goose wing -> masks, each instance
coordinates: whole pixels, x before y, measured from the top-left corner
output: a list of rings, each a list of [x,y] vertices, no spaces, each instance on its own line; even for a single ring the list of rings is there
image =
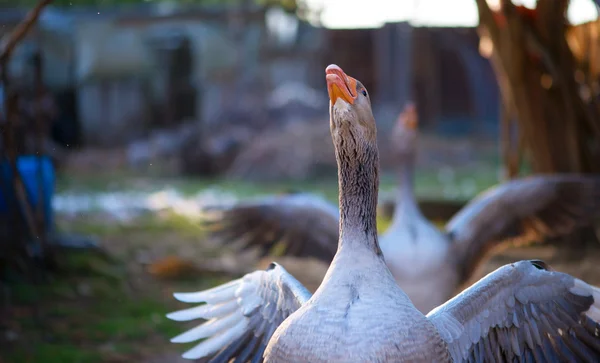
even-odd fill
[[[491,273],[451,300],[430,312],[427,316],[437,329],[446,343],[455,362],[512,361],[537,362],[600,362],[600,290],[567,274],[553,271],[542,261],[521,261],[513,264],[506,265]]]
[[[267,255],[272,247],[283,242],[285,255],[299,257],[314,257],[329,263],[332,259],[337,249],[339,230],[339,212],[338,208],[320,196],[309,194],[297,194],[293,195],[272,197],[261,200],[244,202],[227,208],[216,209],[211,212],[204,213],[203,223],[207,228],[209,238],[213,238],[219,243],[239,243],[245,248],[260,247],[263,256]]]
[[[173,343],[186,343],[206,339],[182,355],[187,359],[211,358],[211,362],[228,362],[235,357],[235,362],[261,362],[264,350],[276,328],[290,315],[309,299],[311,295],[301,284],[280,265],[274,263],[266,270],[261,270],[250,273],[241,278],[211,289],[199,292],[173,294],[178,300],[190,303],[206,303],[199,306],[167,314],[167,318],[177,321],[188,321],[198,319],[209,319],[198,326],[172,339]]]
[[[590,223],[600,215],[600,178],[571,175],[561,175],[557,176],[541,176],[515,180],[501,184],[482,193],[472,200],[446,224],[446,231],[453,244],[453,251],[460,274],[461,283],[467,281],[489,250],[504,242],[533,242],[570,233],[576,228]]]

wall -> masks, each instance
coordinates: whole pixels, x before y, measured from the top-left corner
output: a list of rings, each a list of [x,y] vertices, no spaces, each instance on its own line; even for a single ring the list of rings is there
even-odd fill
[[[413,86],[421,123],[425,126],[447,134],[457,133],[459,134],[472,132],[479,133],[496,134],[498,130],[500,98],[498,88],[493,70],[489,61],[481,56],[478,51],[478,36],[474,28],[414,28],[413,33]]]

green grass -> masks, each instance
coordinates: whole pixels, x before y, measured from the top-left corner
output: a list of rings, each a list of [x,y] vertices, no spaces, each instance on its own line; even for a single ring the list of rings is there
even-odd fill
[[[147,215],[136,219],[135,223],[117,223],[87,216],[81,216],[75,219],[58,219],[59,230],[96,236],[105,249],[103,253],[84,251],[61,251],[58,255],[58,270],[47,275],[47,282],[34,284],[24,276],[13,274],[7,284],[10,307],[7,321],[0,318],[0,334],[9,331],[16,333],[17,340],[9,342],[0,336],[0,362],[72,363],[79,362],[136,362],[166,352],[180,355],[187,347],[173,344],[168,340],[186,329],[182,324],[166,319],[165,314],[186,306],[173,299],[172,293],[176,291],[195,291],[214,286],[232,278],[212,275],[193,274],[180,279],[162,280],[147,273],[145,265],[136,258],[144,252],[157,259],[170,254],[181,255],[180,248],[188,248],[185,256],[207,256],[218,252],[203,251],[199,242],[203,232],[196,222],[172,213],[162,213],[157,215]]]
[[[100,172],[96,174],[64,174],[59,171],[57,177],[56,191],[59,192],[79,190],[90,191],[103,191],[109,189],[119,189],[129,187],[135,181],[138,176],[135,174],[126,171]]]
[[[87,219],[82,217],[77,223],[57,221],[62,230],[68,230],[68,232],[92,235],[100,237],[107,237],[117,235],[125,235],[133,233],[138,233],[159,234],[171,231],[175,231],[179,234],[187,236],[197,236],[202,235],[203,231],[197,222],[178,214],[171,212],[166,212],[159,215],[152,215],[150,214],[136,218],[134,223],[121,223],[112,220],[107,223],[93,218]]]
[[[138,361],[140,357],[151,355],[166,349],[178,349],[169,343],[169,339],[182,331],[182,325],[166,319],[165,314],[180,307],[171,296],[172,291],[198,289],[210,286],[221,281],[213,278],[196,277],[187,281],[174,281],[166,282],[154,279],[142,272],[131,273],[132,262],[108,257],[89,252],[61,252],[59,259],[60,270],[50,275],[47,283],[33,284],[23,277],[14,277],[9,283],[11,313],[7,325],[11,331],[16,332],[19,338],[14,342],[9,343],[0,341],[0,356],[7,362],[65,363],[88,362]],[[112,237],[125,239],[136,231]]]
[[[269,194],[283,192],[290,190],[321,193],[331,201],[337,201],[338,190],[336,175],[320,180],[297,181],[253,182],[217,179],[185,178],[174,178],[139,176],[123,173],[112,173],[107,175],[101,174],[97,176],[59,176],[57,183],[57,191],[77,190],[85,192],[97,192],[111,190],[139,190],[156,191],[168,187],[174,188],[185,195],[192,195],[208,188],[217,188],[223,191],[233,193],[241,198],[261,194]],[[453,169],[454,177],[450,186],[460,189],[465,182],[471,182],[475,187],[471,195],[461,195],[453,198],[467,199],[479,192],[497,183],[497,163],[491,161],[487,164],[481,165],[475,170],[471,167],[457,168]],[[444,187],[438,178],[439,170],[420,168],[415,175],[415,187],[417,196],[430,199],[437,198],[447,199],[452,198],[444,195]],[[385,192],[393,190],[397,183],[395,174],[389,172],[381,175],[380,182],[380,191]]]
[[[88,350],[74,346],[70,344],[41,343],[33,346],[31,350],[21,352],[21,353],[9,356],[9,362],[30,363],[42,362],[45,363],[61,363],[65,362],[76,363],[91,363],[102,362],[102,358],[97,354]]]

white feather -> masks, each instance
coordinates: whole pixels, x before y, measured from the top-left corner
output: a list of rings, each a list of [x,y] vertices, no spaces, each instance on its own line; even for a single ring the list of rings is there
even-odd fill
[[[205,323],[183,333],[171,339],[171,342],[176,343],[186,343],[209,337],[227,329],[230,328],[240,321],[245,319],[239,311],[237,311],[223,318],[212,319]]]
[[[208,356],[217,352],[243,335],[249,322],[242,320],[232,328],[202,342],[193,348],[184,353],[182,357],[186,359],[197,359]]]
[[[242,301],[241,302],[241,298],[239,302],[240,303],[243,314],[247,316],[249,314],[254,310],[264,304],[264,302],[259,296],[253,295],[255,296],[250,296]]]
[[[290,275],[279,265],[266,271],[257,271],[246,275],[242,278],[209,290],[184,294],[174,294],[177,299],[187,302],[207,302],[199,306],[174,312],[167,315],[170,319],[178,321],[186,321],[201,318],[210,320],[183,333],[172,339],[172,343],[185,343],[205,339],[182,356],[186,358],[193,359],[208,357],[235,343],[246,334],[253,334],[257,336],[262,336],[267,343],[274,331],[283,320],[310,298],[310,294]]]
[[[586,315],[594,321],[596,322],[600,322],[600,309],[597,307],[593,305],[585,312]]]
[[[590,291],[590,286],[586,283],[579,279],[574,279],[574,286],[569,289],[570,292],[577,295],[582,296],[588,296],[592,295],[592,291]]]
[[[235,292],[242,279],[238,279],[215,288],[198,292],[188,293],[174,293],[174,297],[178,300],[183,302],[194,303],[204,302],[212,304],[218,304],[233,299],[235,296]]]
[[[229,314],[238,308],[237,302],[234,300],[218,305],[211,305],[207,304],[174,312],[167,314],[167,318],[176,321],[186,321],[193,320],[201,318],[206,319],[222,316]]]

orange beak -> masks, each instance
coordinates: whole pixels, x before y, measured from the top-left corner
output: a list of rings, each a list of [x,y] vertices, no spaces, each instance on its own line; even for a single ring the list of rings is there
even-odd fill
[[[337,99],[340,98],[352,105],[357,97],[356,92],[356,88],[357,82],[354,78],[347,76],[339,66],[333,64],[326,67],[326,78],[329,96],[332,105],[336,103]]]
[[[404,110],[400,116],[398,121],[402,122],[405,127],[409,129],[414,130],[417,128],[418,124],[418,118],[414,104],[411,103],[406,106]]]
[[[417,128],[417,121],[414,119],[408,119],[405,124],[409,129],[414,130]]]

